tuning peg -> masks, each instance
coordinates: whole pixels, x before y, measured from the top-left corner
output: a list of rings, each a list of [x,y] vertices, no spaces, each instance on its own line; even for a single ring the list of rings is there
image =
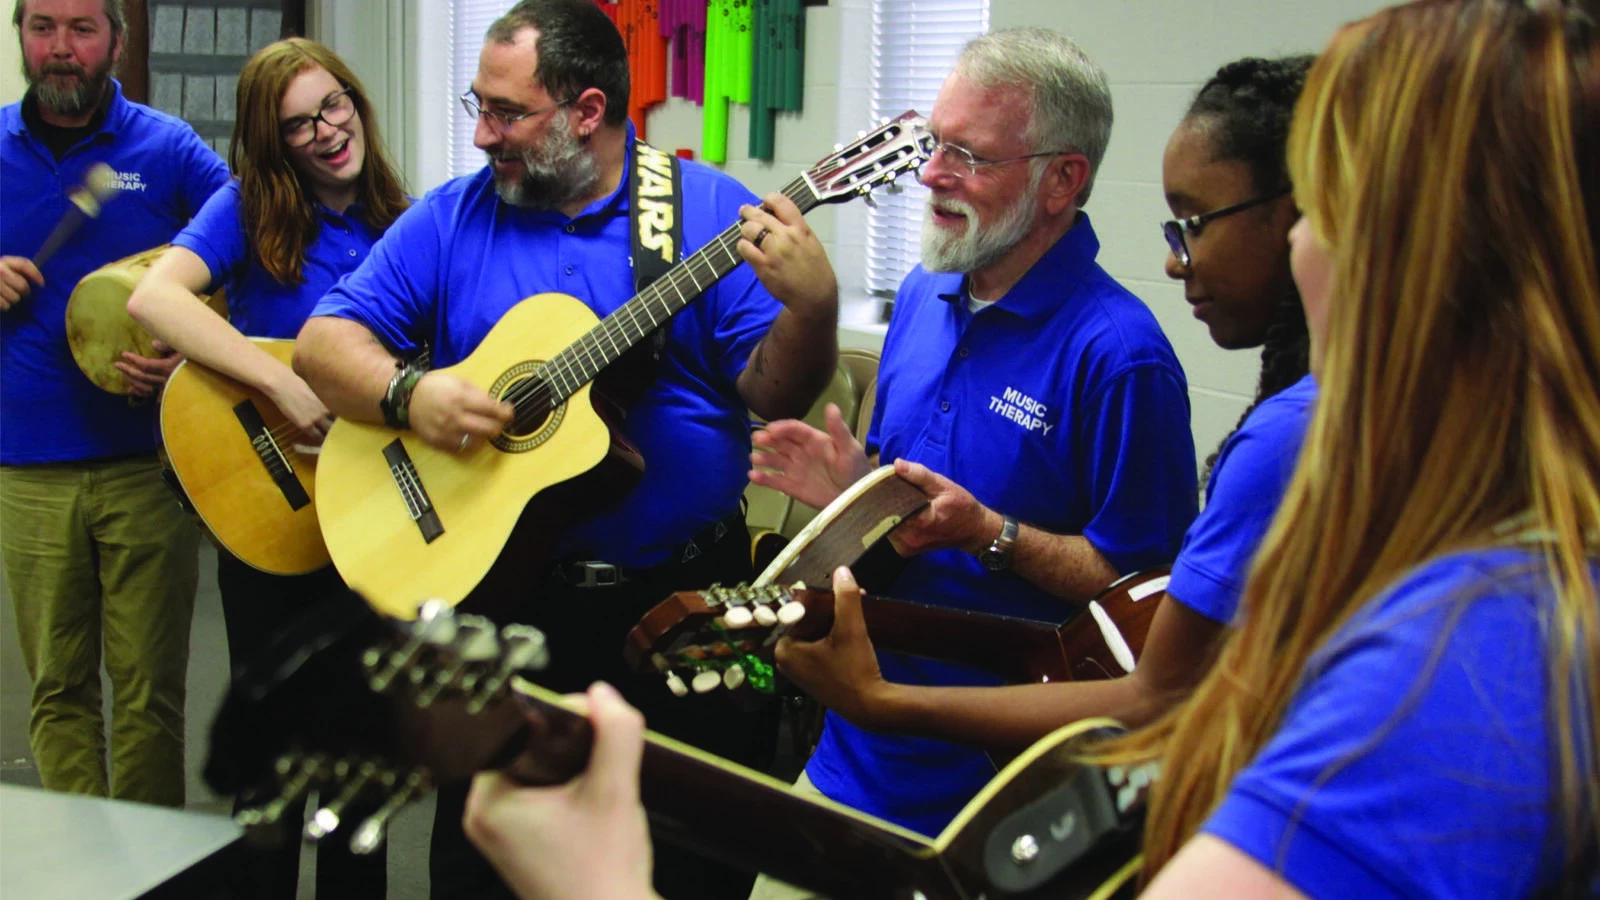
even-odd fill
[[[863,189],[864,193],[862,194],[864,203],[870,208],[875,210],[879,207],[876,199],[870,192],[870,187],[864,187]]]
[[[805,616],[806,612],[804,605],[800,602],[791,600],[782,604],[779,608],[776,615],[778,622],[785,626],[791,626],[797,623]]]
[[[318,778],[324,776],[327,763],[326,758],[319,754],[306,757],[286,755],[276,761],[274,769],[282,781],[277,796],[264,806],[240,811],[235,817],[235,822],[241,826],[252,839],[261,842],[271,842],[278,836],[278,823],[287,809],[306,795]]]
[[[335,831],[340,825],[343,811],[379,774],[378,766],[370,761],[359,764],[339,795],[314,813],[304,832],[306,839],[315,842]],[[349,770],[350,763],[342,761],[336,765],[336,775],[341,775]]]
[[[734,664],[723,671],[722,678],[723,685],[730,690],[735,690],[744,684],[746,680],[746,675],[742,666],[738,664]]]
[[[836,153],[841,151],[844,149],[844,145],[841,143],[835,143],[833,146],[833,151]]]
[[[525,670],[542,670],[548,663],[548,654],[545,637],[539,629],[526,625],[512,623],[499,631],[503,647],[498,668],[478,686],[477,692],[467,704],[466,711],[470,714],[477,714],[493,699],[514,672]]]
[[[754,616],[748,608],[741,606],[736,606],[728,609],[722,617],[725,627],[736,630],[748,628],[754,620]]]
[[[404,626],[409,634],[405,643],[385,656],[381,650],[373,649],[364,654],[363,662],[369,673],[368,683],[372,690],[381,693],[387,690],[395,677],[412,665],[425,646],[447,644],[454,639],[457,624],[452,609],[438,601],[428,601],[420,605],[417,620]],[[411,675],[414,681],[417,673],[413,669]]]
[[[680,676],[675,672],[670,671],[666,673],[666,680],[669,691],[676,697],[685,697],[689,694],[689,689]]]
[[[714,670],[702,670],[695,675],[691,683],[693,691],[698,694],[705,694],[714,690],[722,684],[722,676]]]
[[[397,789],[379,809],[361,823],[352,837],[350,847],[353,854],[368,855],[380,848],[385,840],[388,823],[396,813],[420,793],[427,781],[421,769],[411,771]]]
[[[417,694],[415,700],[417,707],[428,707],[445,689],[453,687],[470,692],[476,682],[479,674],[475,669],[482,663],[500,656],[500,644],[497,630],[489,620],[476,616],[460,616],[455,638],[448,646],[454,656],[445,667],[435,673],[431,683]],[[426,674],[421,668],[416,673]]]
[[[777,623],[778,619],[776,614],[769,606],[763,605],[757,605],[753,611],[753,616],[756,623],[763,627],[770,627]]]

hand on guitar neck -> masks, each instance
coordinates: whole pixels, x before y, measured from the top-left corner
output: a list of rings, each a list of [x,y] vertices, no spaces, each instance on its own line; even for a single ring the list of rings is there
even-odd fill
[[[849,569],[841,566],[833,575],[833,625],[824,636],[814,641],[798,641],[790,636],[781,637],[774,649],[774,657],[779,671],[823,705],[861,727],[871,729],[878,725],[876,713],[892,703],[896,686],[883,679],[861,606],[861,591]]]
[[[601,897],[631,900],[657,897],[651,888],[651,850],[647,817],[640,802],[639,775],[644,746],[644,719],[609,685],[599,681],[585,694],[593,733],[592,754],[585,772],[564,786],[529,789],[498,769],[475,775],[463,820],[466,834],[519,896],[561,900],[565,898]]]

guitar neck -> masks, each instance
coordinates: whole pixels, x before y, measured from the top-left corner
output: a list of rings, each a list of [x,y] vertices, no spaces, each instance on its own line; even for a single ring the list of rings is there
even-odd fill
[[[742,236],[739,222],[730,226],[604,319],[589,332],[546,363],[544,368],[552,391],[552,403],[561,403],[649,334],[743,262],[735,247]],[[803,176],[791,182],[782,192],[805,214],[821,202]]]
[[[1071,680],[1071,659],[1062,641],[1062,627],[1043,622],[916,603],[867,594],[862,596],[862,614],[876,649],[963,664],[988,671],[1014,683]],[[813,640],[826,635],[833,623],[833,594],[809,590],[800,598],[807,608],[807,615],[791,631],[798,639]]]
[[[914,888],[931,900],[960,897],[936,857],[934,842],[923,836],[824,799],[794,793],[791,786],[653,732],[648,734],[641,766],[641,799],[650,816],[652,832],[678,845],[729,864],[765,872],[784,881],[836,898],[908,896]],[[518,678],[512,684],[526,708],[527,724],[507,741],[506,750],[516,756],[500,762],[512,776],[531,784],[561,783],[586,767],[591,737],[589,722],[561,697]]]

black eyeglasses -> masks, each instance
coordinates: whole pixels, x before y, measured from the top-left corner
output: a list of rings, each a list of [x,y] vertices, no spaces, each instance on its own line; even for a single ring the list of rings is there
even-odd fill
[[[943,154],[952,173],[959,179],[975,175],[979,168],[990,167],[1012,162],[1043,157],[1060,155],[1077,152],[1069,149],[1065,150],[1047,151],[997,159],[988,159],[976,155],[960,145],[942,141],[937,141],[929,153],[929,161],[937,154]]]
[[[468,115],[475,120],[481,118],[487,120],[493,128],[503,133],[505,129],[518,122],[569,105],[572,100],[564,100],[533,111],[514,114],[500,113],[482,106],[473,91],[470,90],[459,97],[462,106]]]
[[[1166,221],[1161,224],[1163,234],[1170,248],[1181,265],[1187,267],[1191,265],[1192,258],[1186,243],[1186,236],[1195,233],[1208,222],[1270,202],[1291,193],[1292,189],[1286,188],[1281,191],[1191,217]]]
[[[318,121],[323,122],[332,127],[343,125],[353,117],[355,109],[350,87],[326,96],[318,113],[314,115],[293,117],[280,123],[280,133],[286,145],[291,148],[297,148],[310,144],[315,140]]]

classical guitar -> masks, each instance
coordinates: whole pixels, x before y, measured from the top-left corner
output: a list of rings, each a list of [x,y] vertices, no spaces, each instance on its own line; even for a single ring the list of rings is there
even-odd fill
[[[295,575],[317,570],[331,562],[317,521],[315,480],[320,447],[304,443],[299,430],[264,393],[188,359],[175,368],[162,393],[158,424],[170,477],[184,499],[221,547],[252,567],[274,574]],[[250,337],[252,343],[287,366],[292,361],[293,340]],[[426,366],[426,351],[416,361]]]
[[[988,671],[1013,683],[1091,680],[1121,676],[1133,669],[1168,578],[1166,568],[1128,575],[1091,600],[1088,609],[1061,624],[974,612],[864,594],[861,599],[862,612],[874,647],[881,650],[960,663]],[[833,594],[826,590],[771,584],[764,586],[713,587],[705,590],[678,592],[649,611],[627,636],[623,653],[635,671],[664,673],[670,689],[680,696],[745,686],[767,694],[775,690],[772,650],[783,635],[811,641],[827,635],[833,620]]]
[[[307,839],[347,840],[358,853],[377,849],[395,812],[434,786],[459,782],[480,769],[501,768],[528,784],[560,784],[585,769],[590,746],[589,726],[570,701],[536,686],[523,677],[544,663],[543,635],[523,625],[504,626],[431,603],[410,623],[382,619],[354,599],[320,608],[235,683],[214,725],[205,779],[220,794],[242,796],[251,807],[238,815],[249,835],[265,840],[289,830],[284,813],[313,789],[323,804],[306,823],[291,823]],[[641,795],[655,835],[714,858],[836,898],[1102,898],[1132,894],[1145,799],[1155,766],[1103,768],[1081,760],[1086,745],[1120,731],[1109,719],[1068,725],[1031,747],[1001,772],[937,838],[931,839],[826,800],[794,794],[788,785],[652,733],[648,735],[641,771]],[[353,808],[376,810],[354,822]]]
[[[590,388],[595,376],[743,261],[735,247],[742,234],[734,224],[601,321],[578,299],[559,294],[540,294],[514,305],[467,359],[445,370],[514,405],[514,421],[502,434],[463,453],[434,450],[411,433],[343,419],[334,425],[323,446],[318,516],[333,561],[347,582],[383,612],[398,616],[414,614],[414,598],[425,595],[456,605],[485,580],[516,529],[520,538],[508,566],[526,568],[530,557],[547,552],[566,510],[561,503],[595,502],[593,497],[571,491],[572,481],[605,463],[643,465],[596,410]],[[863,195],[922,164],[932,143],[917,115],[908,112],[827,157],[783,189],[802,211]],[[520,540],[531,529],[539,541]]]

